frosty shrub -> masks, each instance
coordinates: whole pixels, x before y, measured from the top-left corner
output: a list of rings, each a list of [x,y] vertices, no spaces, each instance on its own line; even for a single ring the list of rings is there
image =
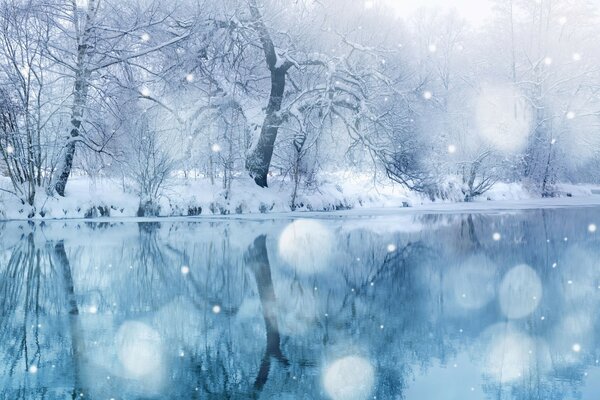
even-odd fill
[[[133,188],[140,200],[140,207],[138,211],[138,216],[158,215],[160,209],[158,202],[175,166],[175,161],[167,147],[167,133],[151,127],[148,113],[142,113],[130,128],[128,139],[128,153],[123,161],[124,174],[131,179]]]

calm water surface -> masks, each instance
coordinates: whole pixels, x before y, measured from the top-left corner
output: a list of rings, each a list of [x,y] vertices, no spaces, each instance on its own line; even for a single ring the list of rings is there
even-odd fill
[[[600,231],[595,233],[595,222],[600,228],[600,208],[581,208],[482,214],[399,215],[288,220],[185,220],[150,223],[60,221],[43,223],[11,222],[0,224],[0,399],[332,399],[336,400],[391,399],[600,399]]]

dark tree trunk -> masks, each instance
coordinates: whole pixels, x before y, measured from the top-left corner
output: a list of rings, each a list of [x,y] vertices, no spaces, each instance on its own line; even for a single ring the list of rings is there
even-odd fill
[[[62,269],[63,283],[68,306],[72,351],[74,370],[74,379],[73,390],[71,394],[71,399],[79,399],[84,393],[81,376],[86,357],[86,351],[83,339],[83,331],[79,317],[79,311],[74,290],[74,286],[70,263],[65,251],[64,245],[61,240],[54,247],[53,257],[57,265]]]
[[[63,163],[60,170],[60,174],[56,180],[54,187],[58,195],[64,197],[65,193],[66,185],[69,178],[72,167],[75,151],[75,142],[70,142],[66,145]]]
[[[267,381],[271,364],[271,358],[274,358],[287,366],[289,362],[282,353],[280,346],[280,334],[278,329],[276,299],[271,274],[271,270],[266,247],[266,239],[265,235],[260,235],[255,239],[253,244],[248,249],[244,257],[247,265],[254,274],[260,298],[266,330],[266,346],[265,351],[254,385],[255,389],[259,391],[263,388]]]
[[[251,14],[255,22],[256,28],[265,56],[265,60],[270,71],[271,83],[271,90],[263,124],[257,144],[253,148],[247,158],[246,163],[246,168],[256,184],[262,187],[267,187],[267,177],[273,153],[274,145],[282,119],[279,113],[282,103],[285,88],[286,76],[287,71],[293,64],[288,60],[280,60],[276,52],[274,44],[262,18],[262,16],[255,0],[250,0],[249,5]]]
[[[256,184],[262,187],[267,187],[267,177],[272,157],[275,142],[279,127],[282,121],[278,113],[280,111],[285,87],[285,78],[286,70],[281,67],[271,71],[271,91],[265,117],[258,142],[248,157],[246,167]]]

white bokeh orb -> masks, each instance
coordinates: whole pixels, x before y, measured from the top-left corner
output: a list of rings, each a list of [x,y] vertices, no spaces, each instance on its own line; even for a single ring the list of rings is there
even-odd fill
[[[325,368],[323,382],[325,390],[330,399],[335,400],[365,400],[371,397],[375,381],[375,373],[374,368],[370,362],[364,358],[357,356],[347,356],[336,360],[330,364]]]
[[[588,225],[588,231],[591,233],[595,233],[597,229],[597,228],[596,224],[592,224],[594,223]]]
[[[551,368],[552,362],[548,345],[543,340],[533,338],[526,334],[519,331],[515,328],[505,324],[498,324],[488,328],[483,335],[486,336],[487,344],[484,361],[484,374],[499,383],[508,383],[540,375],[546,372]]]
[[[278,243],[280,257],[298,272],[309,274],[325,270],[329,265],[330,260],[333,248],[333,236],[329,229],[319,221],[304,219],[300,219],[293,222],[286,226],[280,235]]]
[[[475,108],[476,132],[485,143],[498,151],[505,153],[512,153],[517,152],[525,148],[531,130],[532,118],[532,110],[522,94],[508,83],[507,85],[484,85],[475,100]]]
[[[444,292],[447,298],[462,309],[471,310],[479,309],[483,307],[493,300],[496,293],[495,284],[496,280],[497,266],[488,258],[482,255],[475,255],[466,259],[454,268],[447,270],[444,280]]]
[[[511,319],[515,319],[522,318],[532,313],[539,305],[543,293],[541,280],[535,270],[525,264],[521,264],[514,267],[507,272],[503,278],[499,288],[499,300],[502,313],[507,317]]]
[[[206,332],[208,341],[210,336],[206,328],[206,321],[203,309],[198,308],[198,304],[192,303],[189,299],[184,296],[179,296],[174,299],[160,308],[154,315],[151,322],[152,326],[156,327],[163,344],[176,343],[180,344],[183,348],[188,347],[192,348],[197,345],[195,334],[190,336],[190,332]],[[211,304],[206,304],[207,310],[212,311]]]
[[[163,360],[163,346],[160,334],[155,329],[144,323],[136,321],[127,321],[121,325],[116,334],[115,340],[118,358],[128,376],[136,379],[140,379],[154,374],[162,368]]]
[[[595,338],[595,327],[594,314],[596,307],[590,303],[587,309],[583,308],[579,311],[574,312],[566,315],[556,324],[550,337],[554,360],[556,366],[561,368],[579,364],[582,362],[589,350],[595,348],[594,342]]]
[[[568,310],[589,312],[593,314],[593,303],[590,299],[597,299],[598,293],[598,285],[600,282],[600,269],[598,269],[598,259],[600,256],[598,249],[578,244],[575,244],[568,247],[562,257],[560,263],[561,267],[560,271],[563,281],[568,283],[562,289],[561,293],[568,307]],[[588,226],[588,233],[595,235],[595,232],[590,231]]]
[[[276,285],[276,293],[286,293],[289,295],[278,297],[279,323],[279,329],[282,334],[289,337],[303,335],[313,329],[317,321],[319,311],[318,290],[299,290],[289,279],[281,279]]]

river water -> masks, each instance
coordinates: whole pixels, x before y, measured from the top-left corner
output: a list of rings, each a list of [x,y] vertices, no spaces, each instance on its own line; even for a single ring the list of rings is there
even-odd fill
[[[157,222],[95,221],[8,222],[0,224],[0,399],[332,399],[336,400],[391,399],[598,399],[600,395],[600,231],[599,207],[486,213],[349,215],[323,214],[316,218],[206,219],[161,220]]]

